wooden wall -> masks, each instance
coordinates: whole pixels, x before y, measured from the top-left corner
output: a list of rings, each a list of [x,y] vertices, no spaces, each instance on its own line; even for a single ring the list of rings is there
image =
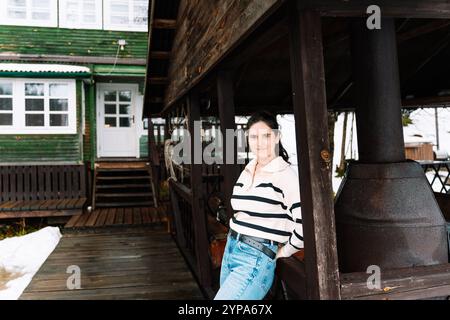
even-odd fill
[[[78,80],[76,85],[77,121],[77,134],[70,134],[66,135],[58,134],[39,135],[19,134],[0,135],[0,163],[61,162],[80,163],[83,159],[82,151],[83,145],[81,134],[81,80]]]
[[[407,159],[416,160],[434,160],[433,145],[429,143],[421,143],[417,144],[405,145],[405,154]]]
[[[147,52],[147,40],[148,34],[145,32],[129,32],[97,30],[71,29],[16,26],[1,26],[0,31],[0,53],[36,54],[78,56],[94,56],[115,57],[117,50],[117,40],[124,39],[128,42],[123,51],[120,51],[120,58],[146,58]]]
[[[221,1],[201,0],[182,0],[179,9],[178,25],[173,47],[171,64],[169,72],[169,83],[165,101],[166,105],[173,103],[176,99],[188,90],[228,52],[270,12],[283,2],[283,0],[225,0]]]

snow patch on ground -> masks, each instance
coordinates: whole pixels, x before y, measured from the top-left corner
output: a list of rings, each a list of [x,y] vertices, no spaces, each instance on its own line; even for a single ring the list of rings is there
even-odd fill
[[[39,269],[56,247],[62,236],[58,227],[47,227],[36,232],[24,236],[11,238],[0,241],[0,278],[4,282],[3,287],[0,283],[0,300],[17,300],[31,281],[33,277]]]

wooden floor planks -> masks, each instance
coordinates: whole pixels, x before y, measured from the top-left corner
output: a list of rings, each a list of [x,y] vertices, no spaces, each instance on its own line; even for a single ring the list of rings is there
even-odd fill
[[[163,230],[141,227],[123,228],[109,228],[91,229],[87,232],[66,231],[58,246],[40,269],[22,295],[20,299],[80,299],[84,300],[101,299],[204,299],[187,265],[172,238]],[[70,274],[66,273],[68,266],[78,266],[81,271],[81,290],[68,290],[67,281]]]
[[[146,207],[138,208],[140,207],[130,208],[101,208],[88,212],[83,213],[81,216],[75,216],[70,219],[65,226],[65,228],[84,228],[118,226],[131,225],[168,224],[168,229],[170,229],[168,217],[168,213],[170,209],[168,203],[163,203],[158,208]]]

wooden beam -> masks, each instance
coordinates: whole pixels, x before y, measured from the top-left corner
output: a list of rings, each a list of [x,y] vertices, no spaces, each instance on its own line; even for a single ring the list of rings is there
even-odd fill
[[[234,69],[247,62],[252,60],[255,56],[259,54],[266,48],[272,45],[277,41],[286,36],[288,32],[288,23],[287,18],[281,18],[280,20],[275,22],[273,25],[267,26],[264,25],[264,30],[259,31],[256,37],[252,38],[251,42],[242,45],[244,48],[241,50],[238,48],[235,53],[230,55],[230,56],[224,64],[224,68],[230,69]]]
[[[415,107],[420,107],[430,105],[449,105],[450,103],[450,96],[437,96],[435,97],[425,97],[410,99],[402,100],[402,108]]]
[[[338,299],[340,295],[334,213],[333,196],[330,171],[332,170],[329,147],[326,98],[321,25],[321,21],[319,13],[312,11],[303,11],[297,7],[297,2],[292,0],[290,14],[290,39],[291,71],[293,94],[293,101],[296,127],[297,153],[299,166],[305,252],[305,264],[307,283],[307,296],[311,299]]]
[[[222,171],[224,178],[224,188],[223,193],[226,200],[227,214],[230,219],[232,217],[233,213],[229,199],[231,199],[234,185],[238,178],[239,174],[239,166],[237,163],[237,139],[234,137],[234,146],[233,150],[234,154],[233,159],[228,155],[226,146],[227,144],[226,130],[229,129],[236,130],[235,117],[234,92],[232,76],[232,72],[228,71],[219,71],[217,78],[218,101],[220,124],[220,126],[223,139],[223,151],[222,149],[223,161]],[[228,161],[227,158],[233,162]]]
[[[149,77],[148,80],[150,84],[157,85],[167,85],[168,83],[168,78],[166,77]]]
[[[420,26],[411,30],[406,31],[402,33],[399,33],[397,37],[398,45],[400,45],[404,42],[420,36],[428,34],[432,32],[450,26],[450,21],[444,20],[445,21],[437,20]],[[333,109],[340,101],[350,89],[354,85],[352,76],[348,78],[338,90],[335,95],[328,103],[328,108]],[[422,63],[417,67],[417,70],[420,70],[421,66],[425,64],[429,61],[428,59],[433,57],[441,51],[449,41],[445,42],[443,47],[442,43],[442,39],[440,39],[439,46],[435,47],[430,50],[428,55],[424,58]],[[342,40],[350,38],[348,33],[344,35],[340,34],[326,41],[330,47],[335,44]],[[414,69],[406,79],[410,78],[410,77],[417,72]]]
[[[450,3],[445,0],[410,0],[406,2],[402,0],[380,0],[375,3],[370,0],[348,0],[344,1],[340,0],[305,0],[300,4],[304,10],[310,9],[319,12],[322,16],[343,17],[360,17],[367,16],[366,11],[369,5],[377,4],[381,9],[381,13],[383,17],[412,18],[446,19],[450,18]]]
[[[152,51],[148,54],[150,55],[150,59],[161,60],[170,59],[171,55],[171,52],[167,51]]]
[[[449,46],[450,42],[450,33],[448,33],[438,40],[436,44],[431,47],[427,49],[427,51],[419,63],[415,68],[408,72],[408,74],[404,76],[403,83],[404,87],[406,82],[406,84],[417,74],[431,61]]]
[[[200,122],[200,114],[199,97],[194,93],[190,93],[188,100],[188,127],[191,139],[191,172],[192,210],[195,238],[195,249],[197,261],[197,268],[199,281],[203,288],[211,287],[212,283],[211,269],[211,262],[209,258],[209,242],[206,221],[206,212],[204,207],[203,194],[202,171],[202,155],[201,126],[195,126],[195,122]]]
[[[380,289],[368,289],[367,284],[368,274],[364,272],[343,274],[341,276],[341,291],[343,299],[421,299],[442,296],[450,296],[450,264],[439,265],[420,267],[394,269],[382,271],[381,276]]]
[[[52,210],[41,210],[19,211],[0,211],[0,219],[24,218],[50,217],[55,217],[70,216],[81,215],[84,211],[81,209],[65,209],[59,210],[56,209]]]
[[[163,103],[164,101],[165,100],[161,97],[150,97],[150,101],[148,102],[153,103]]]
[[[285,0],[270,0],[248,1],[230,0],[223,4],[216,3],[212,5],[208,2],[197,3],[193,1],[181,2],[179,23],[180,27],[177,31],[173,45],[179,49],[174,51],[169,72],[170,83],[167,89],[166,106],[173,105],[210,73],[223,59],[254,32],[256,28],[275,12]],[[218,9],[211,15],[211,8]]]
[[[446,20],[436,20],[407,31],[398,34],[397,38],[398,42],[403,42],[420,36],[428,34],[435,31],[449,26],[450,25],[450,21]]]
[[[152,25],[153,28],[158,29],[176,29],[177,25],[177,21],[173,19],[154,19]]]

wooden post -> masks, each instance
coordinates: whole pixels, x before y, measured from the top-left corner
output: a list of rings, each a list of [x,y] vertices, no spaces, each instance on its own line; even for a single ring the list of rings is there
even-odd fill
[[[89,105],[89,118],[90,150],[90,156],[91,170],[94,170],[95,163],[97,151],[96,140],[96,132],[97,128],[96,123],[96,92],[95,83],[92,77],[88,86],[87,101]]]
[[[290,20],[290,39],[291,71],[293,94],[293,102],[296,125],[297,153],[299,169],[304,236],[307,289],[307,295],[309,299],[339,299],[340,297],[334,214],[332,185],[330,177],[331,163],[331,156],[329,150],[326,97],[321,26],[321,21],[319,13],[311,11],[302,11],[297,8],[297,1],[291,1]]]
[[[174,191],[172,186],[169,183],[169,195],[172,206],[174,219],[175,221],[176,235],[178,243],[178,244],[181,248],[185,248],[186,246],[186,238],[185,240],[183,225],[181,219],[181,212],[178,201],[179,201],[179,197],[175,191]]]
[[[152,180],[156,191],[156,195],[155,196],[159,204],[160,196],[160,184],[159,173],[161,169],[160,166],[160,159],[159,152],[156,146],[154,135],[154,127],[150,116],[148,119],[148,140],[149,160],[151,167]],[[157,203],[154,204],[157,206]]]
[[[220,71],[217,78],[218,101],[220,124],[223,146],[223,157],[222,174],[224,178],[224,182],[223,184],[224,188],[223,193],[226,200],[227,214],[229,219],[232,217],[233,213],[230,202],[234,185],[239,176],[239,166],[237,162],[237,140],[234,136],[234,155],[232,163],[227,163],[227,155],[226,148],[227,144],[226,129],[231,129],[236,130],[235,117],[234,92],[232,77],[232,73],[229,71]]]
[[[191,180],[192,202],[192,213],[194,228],[195,245],[197,268],[199,281],[203,288],[210,288],[212,283],[211,276],[211,265],[209,257],[209,242],[206,222],[207,222],[203,199],[202,166],[201,162],[202,157],[201,136],[200,127],[196,128],[193,121],[200,121],[200,114],[199,99],[197,95],[193,93],[188,97],[188,125],[191,141]],[[200,158],[200,163],[195,163],[194,158]]]

